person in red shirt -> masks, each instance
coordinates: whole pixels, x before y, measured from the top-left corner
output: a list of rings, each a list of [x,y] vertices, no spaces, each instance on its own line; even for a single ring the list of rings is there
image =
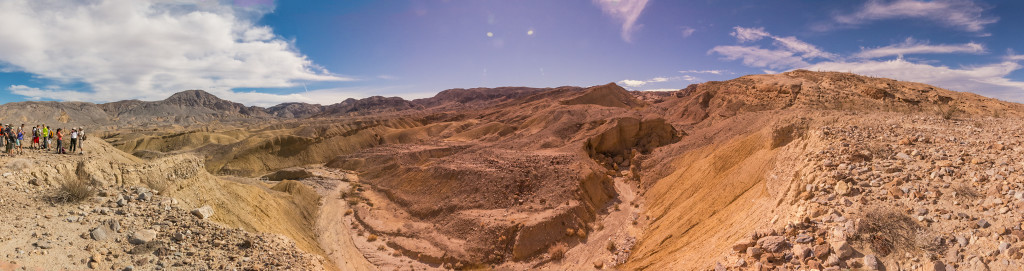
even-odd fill
[[[56,138],[57,142],[56,146],[57,152],[58,154],[62,154],[66,153],[64,149],[63,148],[62,140],[63,136],[62,128],[58,128],[56,134]]]

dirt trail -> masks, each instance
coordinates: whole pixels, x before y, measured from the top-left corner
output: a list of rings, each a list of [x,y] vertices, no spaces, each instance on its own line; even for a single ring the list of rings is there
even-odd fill
[[[363,255],[356,247],[353,237],[354,235],[349,228],[350,218],[344,213],[350,209],[344,199],[338,196],[341,192],[346,190],[350,187],[347,182],[340,184],[333,190],[323,195],[323,203],[316,224],[316,232],[318,241],[327,254],[329,258],[336,266],[342,270],[354,270],[358,271],[369,270],[378,270]]]

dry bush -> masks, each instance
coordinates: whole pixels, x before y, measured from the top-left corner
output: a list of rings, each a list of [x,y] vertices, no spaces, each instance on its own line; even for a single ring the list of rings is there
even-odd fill
[[[862,226],[859,233],[866,235],[873,250],[883,257],[897,251],[913,251],[918,248],[916,236],[920,234],[921,226],[914,221],[910,216],[892,209],[880,207],[866,211],[863,215],[862,222]]]
[[[954,106],[950,106],[950,107],[943,109],[940,110],[940,114],[943,119],[948,120],[952,119],[962,111]]]
[[[567,245],[563,243],[556,243],[548,248],[548,253],[551,260],[559,260],[563,259],[568,249]]]
[[[614,241],[609,240],[606,246],[606,249],[611,252],[615,252],[617,249],[617,247]]]
[[[378,238],[378,236],[374,234],[369,234],[367,237],[367,241],[369,242],[373,242],[377,240]]]
[[[6,166],[9,169],[18,171],[28,169],[32,167],[32,162],[30,161],[31,160],[18,158],[19,159],[14,159],[7,163]]]
[[[93,187],[84,181],[79,179],[70,179],[62,182],[54,197],[55,201],[63,203],[75,202],[79,202],[94,196],[97,192]]]
[[[965,184],[959,184],[953,187],[953,191],[955,192],[955,198],[962,201],[973,201],[978,199],[982,197],[982,196],[979,192],[969,185]]]

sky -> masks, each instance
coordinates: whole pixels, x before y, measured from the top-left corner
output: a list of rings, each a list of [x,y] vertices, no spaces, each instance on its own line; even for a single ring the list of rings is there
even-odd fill
[[[129,99],[160,100],[182,90],[203,89],[220,97],[248,105],[269,106],[286,102],[333,104],[348,98],[398,96],[408,99],[429,97],[444,89],[510,86],[544,87],[597,85],[614,82],[630,90],[674,90],[709,80],[726,80],[749,74],[777,73],[797,69],[846,72],[927,83],[958,91],[966,91],[1009,101],[1024,102],[1024,35],[1020,35],[1024,1],[920,0],[778,1],[664,0],[379,1],[263,0],[0,0],[0,103],[39,100],[106,102]]]

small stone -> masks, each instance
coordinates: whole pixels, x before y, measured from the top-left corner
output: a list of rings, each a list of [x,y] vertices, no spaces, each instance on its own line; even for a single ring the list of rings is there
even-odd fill
[[[141,201],[148,201],[152,200],[153,194],[149,192],[142,192],[138,194],[137,199]]]
[[[968,244],[968,239],[961,235],[959,235],[955,237],[957,242],[961,247],[966,247]]]
[[[184,240],[185,238],[184,234],[183,234],[179,232],[178,233],[174,233],[172,236],[172,239],[179,242]]]
[[[132,234],[129,242],[136,245],[144,244],[151,241],[155,239],[157,234],[154,230],[140,230]]]
[[[43,249],[48,249],[53,248],[53,244],[50,241],[46,240],[40,240],[35,243],[35,246],[40,248]]]
[[[755,245],[755,242],[749,238],[743,238],[745,239],[735,242],[732,249],[738,252],[742,252],[748,250],[746,249]]]
[[[863,265],[864,269],[871,270],[879,270],[879,262],[876,256],[874,255],[865,255],[863,258]]]
[[[814,237],[806,234],[798,234],[795,240],[796,243],[809,243],[813,241],[814,239]]]
[[[977,225],[981,228],[986,228],[990,226],[991,224],[987,221],[984,219],[980,219],[977,221]]]
[[[826,244],[818,244],[820,245],[816,245],[813,249],[813,256],[818,259],[824,260],[828,255],[830,250],[829,246]]]
[[[841,181],[835,185],[835,190],[836,194],[841,196],[846,195],[850,192],[850,185],[845,182]]]
[[[845,241],[840,241],[838,242],[834,242],[830,245],[832,245],[832,250],[835,251],[838,256],[840,260],[850,257],[853,253],[853,250],[851,246]]]
[[[90,235],[93,240],[100,241],[104,241],[109,239],[110,238],[108,230],[106,226],[101,226],[94,229],[90,232]]]
[[[750,247],[746,249],[746,254],[750,256],[755,258],[759,257],[762,253],[762,249],[758,247]]]
[[[930,271],[944,271],[946,270],[945,266],[942,262],[936,261],[929,261],[931,262],[926,262],[921,270]]]
[[[1001,242],[998,247],[998,250],[1002,253],[1004,253],[1009,249],[1010,245],[1009,243],[1005,242]]]
[[[191,214],[201,219],[206,219],[210,217],[214,214],[214,212],[213,208],[207,205],[202,206],[202,207],[195,209],[191,211]]]
[[[789,246],[784,236],[768,236],[757,241],[760,247],[769,252],[780,252]]]

